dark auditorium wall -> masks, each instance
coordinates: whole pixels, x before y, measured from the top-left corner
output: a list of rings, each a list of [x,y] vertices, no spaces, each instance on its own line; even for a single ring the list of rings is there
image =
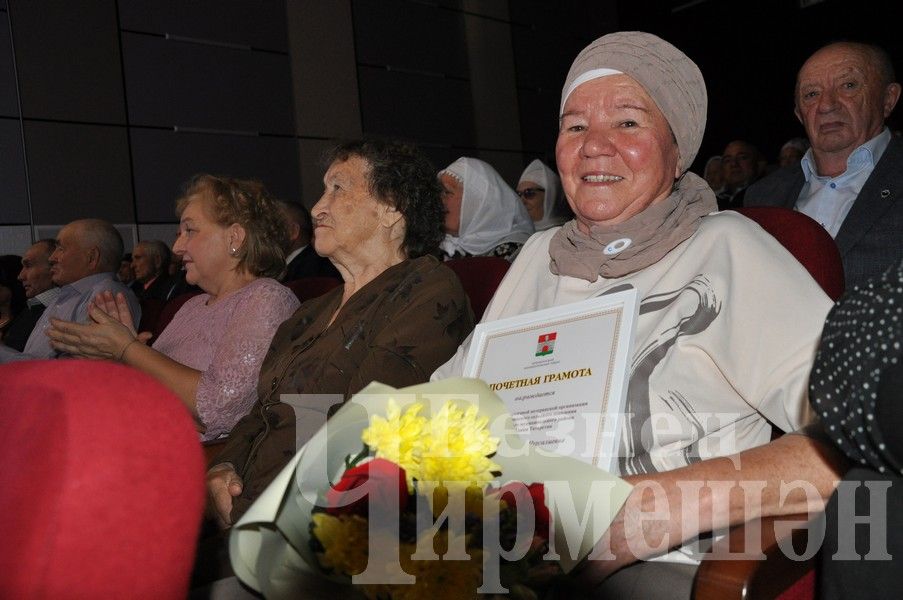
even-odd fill
[[[100,216],[121,226],[128,247],[138,238],[174,238],[174,198],[181,182],[197,170],[263,178],[279,195],[299,195],[298,144],[294,127],[285,8],[281,0],[250,2],[103,0],[68,2],[61,0],[8,0],[0,19],[0,61],[3,65],[0,86],[11,98],[0,103],[0,145],[4,156],[16,157],[15,165],[3,167],[0,214],[3,241],[22,238],[26,245],[32,233],[42,237],[73,218]]]
[[[695,170],[733,138],[748,138],[773,158],[783,140],[803,133],[792,113],[792,86],[799,63],[819,44],[840,37],[871,40],[887,47],[899,69],[903,69],[900,2],[875,0],[763,0],[745,3],[722,0],[25,0],[0,0],[0,254],[22,251],[33,238],[53,234],[58,226],[75,218],[98,215],[120,225],[129,246],[137,239],[174,238],[173,201],[182,182],[196,171],[260,177],[276,194],[312,205],[321,191],[319,153],[335,140],[363,135],[400,135],[421,144],[439,169],[463,154],[487,159],[513,184],[524,165],[537,156],[553,164],[560,89],[569,64],[581,47],[601,34],[619,29],[640,29],[659,34],[685,50],[702,68],[709,87],[710,105],[707,131]],[[891,125],[903,129],[903,109],[897,109]]]
[[[363,135],[395,135],[420,143],[439,169],[461,155],[479,156],[493,163],[512,184],[525,164],[537,156],[552,162],[560,86],[574,53],[601,32],[617,29],[615,3],[572,0],[223,0],[0,0],[0,253],[21,253],[34,238],[53,234],[62,223],[91,215],[119,224],[129,247],[139,239],[173,239],[176,225],[173,204],[181,183],[199,170],[261,179],[277,195],[313,204],[321,191],[319,153],[335,140]]]
[[[792,137],[806,135],[793,113],[793,93],[797,71],[808,56],[823,44],[842,39],[879,44],[889,52],[896,68],[898,82],[903,70],[903,4],[897,0],[758,0],[752,2],[724,0],[618,0],[619,23],[623,29],[643,29],[664,37],[685,51],[699,66],[705,77],[709,94],[708,121],[704,141],[692,169],[701,174],[708,156],[721,153],[728,142],[734,139],[745,139],[757,145],[771,161],[775,160],[782,144]],[[892,129],[903,129],[903,107],[899,103],[889,122]]]

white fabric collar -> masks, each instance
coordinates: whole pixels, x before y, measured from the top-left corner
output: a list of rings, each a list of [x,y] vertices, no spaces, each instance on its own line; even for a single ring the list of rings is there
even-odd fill
[[[288,264],[309,246],[305,245],[299,248],[298,248],[287,255],[285,260],[286,264]]]

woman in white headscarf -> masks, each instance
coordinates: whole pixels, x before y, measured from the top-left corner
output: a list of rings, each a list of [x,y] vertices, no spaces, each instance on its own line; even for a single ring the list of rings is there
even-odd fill
[[[571,218],[570,211],[564,199],[560,179],[556,173],[537,158],[526,167],[519,180],[516,191],[532,220],[536,231],[543,231],[562,224]]]
[[[610,560],[587,560],[582,571],[596,598],[690,598],[695,567],[694,543],[669,553],[702,533],[758,517],[820,510],[838,479],[830,448],[806,435],[784,435],[770,442],[772,426],[793,433],[808,423],[807,384],[815,350],[831,302],[804,268],[773,237],[735,211],[717,212],[714,193],[703,179],[688,170],[698,151],[705,128],[707,97],[702,73],[688,57],[666,41],[644,32],[617,32],[596,40],[576,57],[563,88],[556,156],[563,189],[576,218],[563,225],[534,235],[522,248],[483,315],[484,322],[562,305],[632,287],[638,292],[639,315],[634,329],[619,460],[619,473],[636,486],[592,555]],[[467,343],[432,376],[438,378],[462,374]],[[661,561],[642,560],[663,554]]]
[[[475,158],[461,157],[438,174],[443,187],[443,201],[447,210],[445,224],[446,236],[440,247],[445,260],[467,256],[496,256],[512,260],[525,242],[534,232],[533,223],[517,195],[488,163]]]

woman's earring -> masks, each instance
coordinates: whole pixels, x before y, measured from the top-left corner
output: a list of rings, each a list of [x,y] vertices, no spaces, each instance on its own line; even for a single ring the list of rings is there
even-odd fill
[[[234,247],[231,247],[230,250],[230,255],[234,257],[235,256],[238,254],[238,250]]]

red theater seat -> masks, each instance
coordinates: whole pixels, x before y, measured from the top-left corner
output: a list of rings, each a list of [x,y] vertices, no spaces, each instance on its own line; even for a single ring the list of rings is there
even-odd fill
[[[168,325],[181,307],[191,298],[203,292],[199,290],[186,292],[167,301],[160,313],[152,330],[153,336],[148,343],[152,343]]]
[[[806,545],[808,532],[807,522],[816,515],[804,515],[764,518],[732,528],[728,535],[717,543],[711,556],[701,562],[694,584],[694,597],[698,600],[750,600],[757,599],[808,600],[815,597],[813,569],[816,557],[797,561],[784,550],[793,547],[801,556]],[[833,239],[816,221],[801,213],[783,207],[749,207],[734,209],[754,221],[779,241],[809,272],[831,299],[836,300],[844,293],[844,278],[841,258]],[[748,549],[747,540],[753,541]]]
[[[747,207],[733,209],[754,221],[774,237],[804,266],[832,300],[836,300],[844,293],[845,283],[842,262],[839,252],[833,238],[813,219],[802,213],[782,207]]]
[[[284,284],[291,289],[302,303],[307,300],[320,296],[343,283],[340,279],[332,277],[307,277],[289,281]]]
[[[494,293],[510,266],[508,261],[499,257],[465,257],[446,261],[445,264],[457,274],[465,291],[469,298],[476,322],[479,322]]]
[[[163,385],[135,370],[107,361],[61,360],[0,364],[0,458],[3,488],[0,492],[0,565],[2,597],[38,599],[80,598],[185,598],[205,499],[203,457],[194,423],[184,405]]]

